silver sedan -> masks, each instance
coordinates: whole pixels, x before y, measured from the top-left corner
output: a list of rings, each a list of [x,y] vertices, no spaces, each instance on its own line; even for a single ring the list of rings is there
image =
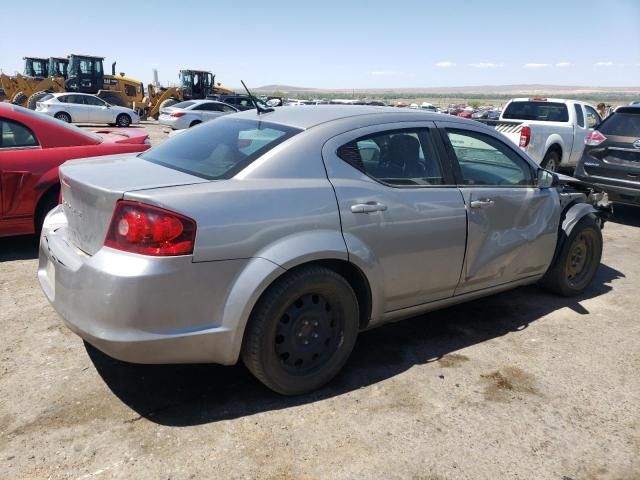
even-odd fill
[[[170,127],[175,130],[186,129],[217,118],[223,115],[238,112],[236,108],[225,103],[211,100],[187,100],[162,109],[158,118],[159,123]]]
[[[104,157],[67,162],[60,169],[63,203],[49,213],[42,229],[38,275],[42,289],[69,328],[107,354],[126,361],[145,363],[211,362],[229,365],[242,359],[255,376],[278,393],[295,394],[311,391],[330,381],[346,363],[360,330],[535,282],[561,295],[577,295],[586,289],[598,268],[602,249],[601,218],[597,205],[604,200],[583,184],[543,170],[495,130],[472,121],[419,111],[359,106],[288,107],[261,114],[251,111],[223,117],[188,131],[140,155]]]
[[[44,96],[36,103],[36,111],[49,115],[66,122],[108,124],[121,127],[127,127],[133,124],[138,124],[140,120],[138,114],[129,108],[109,104],[95,95],[80,93],[52,93]]]

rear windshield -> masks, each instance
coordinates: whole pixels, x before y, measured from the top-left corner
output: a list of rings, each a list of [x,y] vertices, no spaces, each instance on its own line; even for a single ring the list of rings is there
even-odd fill
[[[141,158],[170,168],[211,180],[231,178],[256,159],[287,139],[303,130],[256,120],[234,119],[226,117],[207,122],[194,129],[190,129],[145,152]]]
[[[167,108],[186,108],[191,106],[195,104],[197,102],[191,101],[183,101],[170,106],[170,107]]]
[[[564,122],[568,122],[569,118],[567,106],[563,103],[535,101],[516,101],[510,103],[506,108],[503,114],[503,119],[526,120],[543,121]]]
[[[53,98],[54,98],[54,95],[50,94],[47,94],[43,96],[37,101],[40,102],[44,102]]]
[[[607,118],[605,120],[598,128],[599,131],[606,135],[631,137],[640,138],[640,109],[638,109],[638,114],[626,113],[614,113]]]

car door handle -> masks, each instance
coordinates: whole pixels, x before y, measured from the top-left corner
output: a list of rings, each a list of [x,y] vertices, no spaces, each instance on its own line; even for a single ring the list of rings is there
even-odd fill
[[[472,207],[470,208],[480,209],[489,208],[494,206],[496,202],[490,199],[482,199],[480,200],[471,201],[470,206]]]
[[[351,205],[351,209],[352,213],[368,213],[380,211],[387,211],[387,205],[375,202],[367,202],[369,203]]]

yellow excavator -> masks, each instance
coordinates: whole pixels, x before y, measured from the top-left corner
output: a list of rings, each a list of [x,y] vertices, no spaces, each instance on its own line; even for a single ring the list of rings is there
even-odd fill
[[[148,90],[149,110],[147,116],[157,119],[161,109],[185,100],[198,99],[204,99],[212,95],[219,94],[233,94],[233,90],[215,82],[215,75],[208,71],[191,69],[181,69],[179,75],[180,83],[180,87],[156,88],[150,83],[147,88]]]

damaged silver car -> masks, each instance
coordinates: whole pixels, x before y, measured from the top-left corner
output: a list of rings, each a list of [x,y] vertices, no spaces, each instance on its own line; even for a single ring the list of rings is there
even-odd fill
[[[367,106],[282,107],[270,112],[249,111],[220,118],[182,134],[142,154],[70,161],[61,166],[62,204],[48,214],[42,230],[38,276],[43,290],[68,327],[88,342],[113,357],[139,363],[210,362],[231,365],[241,358],[258,379],[275,391],[288,395],[309,392],[329,382],[347,362],[359,331],[534,282],[559,295],[578,295],[587,288],[598,268],[602,252],[603,198],[584,184],[542,169],[500,133],[476,122],[426,112]]]

